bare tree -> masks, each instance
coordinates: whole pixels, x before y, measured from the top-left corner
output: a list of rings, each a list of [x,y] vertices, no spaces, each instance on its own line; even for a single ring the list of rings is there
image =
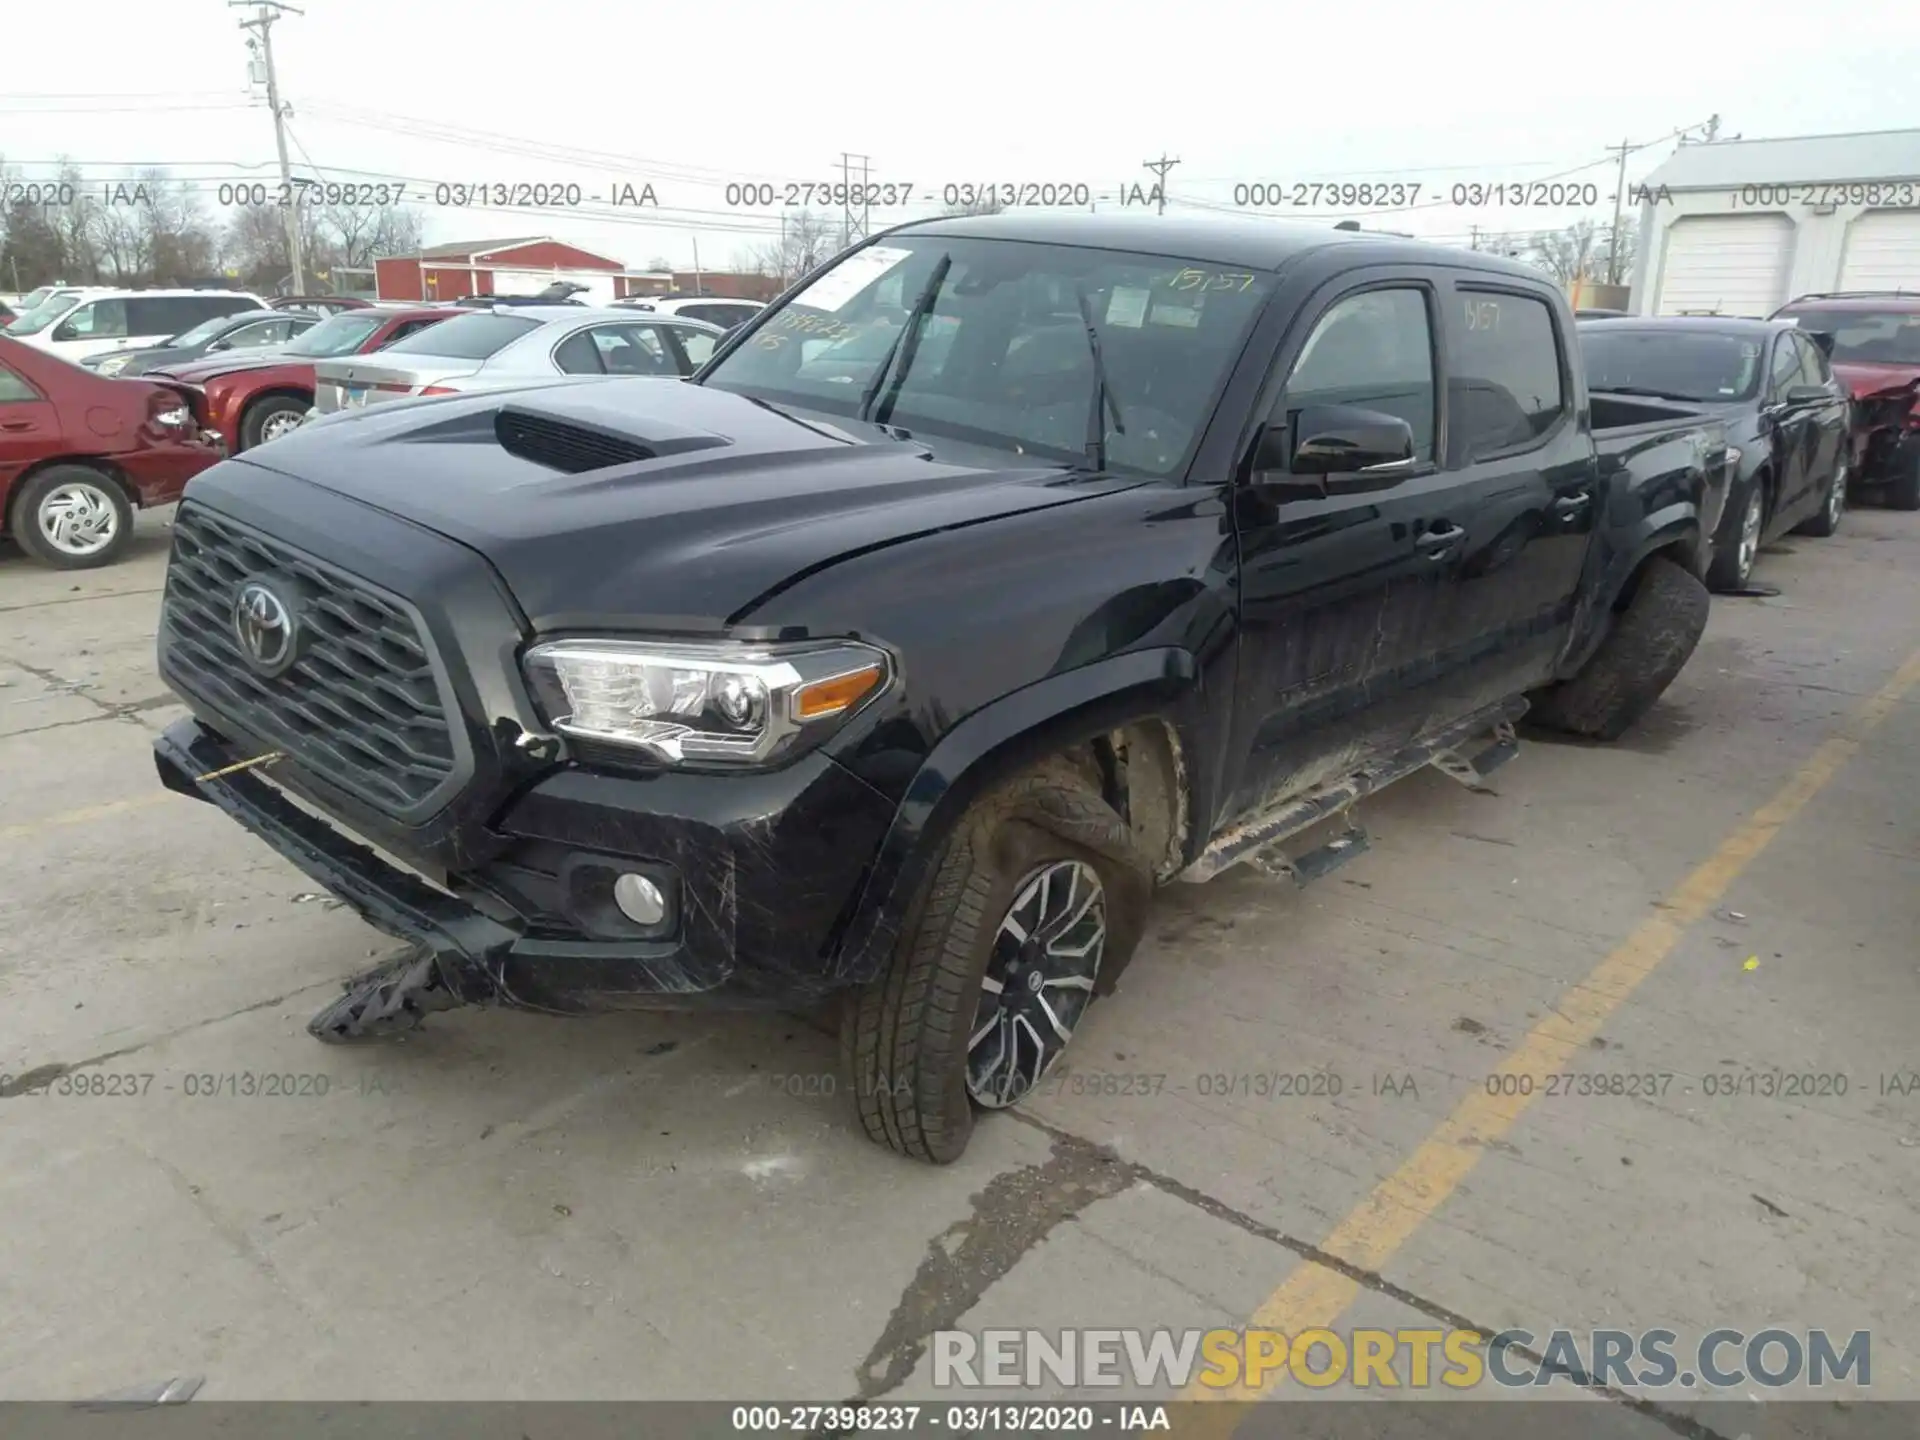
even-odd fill
[[[1584,279],[1591,280],[1605,273],[1605,247],[1602,235],[1595,221],[1584,219],[1557,231],[1543,232],[1534,238],[1529,258],[1563,285]]]
[[[422,226],[419,212],[403,207],[370,208],[334,205],[321,210],[315,229],[322,267],[342,266],[357,269],[368,269],[375,259],[416,252],[421,246]]]
[[[810,210],[803,210],[783,217],[781,235],[774,241],[749,252],[747,270],[780,278],[783,284],[790,284],[827,261],[838,251],[834,227],[829,218]]]

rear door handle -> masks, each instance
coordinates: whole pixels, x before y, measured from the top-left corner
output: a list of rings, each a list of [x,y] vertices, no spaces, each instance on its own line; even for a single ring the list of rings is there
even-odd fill
[[[9,431],[27,431],[35,428],[34,422],[30,420],[0,421],[0,428]]]
[[[1415,545],[1430,559],[1443,559],[1454,552],[1466,535],[1465,529],[1446,522],[1440,522],[1416,538]]]
[[[1553,503],[1552,510],[1555,516],[1562,518],[1572,518],[1585,512],[1591,503],[1591,494],[1582,493],[1560,498]]]

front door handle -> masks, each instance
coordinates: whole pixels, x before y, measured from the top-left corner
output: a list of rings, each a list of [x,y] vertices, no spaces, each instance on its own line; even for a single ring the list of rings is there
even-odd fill
[[[0,422],[0,429],[11,431],[27,431],[35,428],[32,420],[17,420]]]
[[[1430,559],[1444,559],[1457,550],[1466,533],[1465,529],[1446,522],[1439,522],[1416,538],[1415,545]]]
[[[1591,502],[1591,496],[1588,492],[1559,498],[1553,503],[1552,510],[1557,518],[1570,519],[1583,514],[1588,508]]]

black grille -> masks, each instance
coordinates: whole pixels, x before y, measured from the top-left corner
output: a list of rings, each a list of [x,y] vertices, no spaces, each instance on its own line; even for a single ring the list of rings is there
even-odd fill
[[[404,814],[418,809],[454,778],[458,762],[454,736],[426,645],[411,612],[396,599],[354,578],[197,506],[184,505],[176,515],[164,605],[164,659],[172,680],[278,749],[309,773],[387,812]],[[256,671],[241,648],[232,616],[236,592],[248,578],[263,578],[296,596],[296,624],[303,636],[300,657],[285,674],[269,677]]]
[[[496,437],[502,448],[513,455],[569,473],[583,473],[612,466],[655,458],[656,450],[631,440],[511,409],[502,409],[495,418]]]

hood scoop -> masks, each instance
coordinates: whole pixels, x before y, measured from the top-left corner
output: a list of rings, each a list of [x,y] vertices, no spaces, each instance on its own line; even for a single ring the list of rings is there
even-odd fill
[[[569,474],[579,474],[727,445],[731,443],[723,436],[679,429],[647,439],[613,429],[507,405],[494,416],[494,434],[499,445],[510,455]]]

